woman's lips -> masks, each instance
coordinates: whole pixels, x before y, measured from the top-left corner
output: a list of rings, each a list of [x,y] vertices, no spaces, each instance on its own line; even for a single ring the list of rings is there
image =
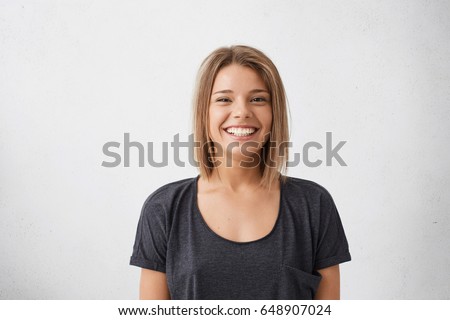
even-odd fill
[[[255,135],[259,130],[258,128],[246,126],[237,126],[235,127],[246,128],[255,128],[256,130],[252,133],[248,135],[240,136],[238,136],[228,132],[226,129],[223,129],[225,133],[233,139],[239,141],[243,141],[252,140]],[[227,129],[230,128],[229,126]]]

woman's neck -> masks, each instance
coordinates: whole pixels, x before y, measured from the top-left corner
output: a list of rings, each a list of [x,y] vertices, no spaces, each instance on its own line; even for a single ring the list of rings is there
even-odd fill
[[[208,181],[210,185],[215,187],[227,189],[232,192],[247,191],[251,188],[256,188],[259,186],[262,176],[259,167],[252,168],[238,167],[232,167],[220,166],[213,169],[212,175]]]

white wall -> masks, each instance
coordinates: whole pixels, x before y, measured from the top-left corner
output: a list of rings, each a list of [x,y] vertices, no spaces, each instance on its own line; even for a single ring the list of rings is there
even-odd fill
[[[130,167],[104,168],[101,161],[110,161],[101,150],[107,141],[123,142],[124,133],[130,133],[131,139],[143,143],[153,141],[160,149],[162,141],[170,141],[177,132],[183,140],[190,134],[190,104],[195,74],[200,63],[206,55],[219,46],[241,43],[259,47],[272,58],[284,79],[291,109],[293,151],[298,153],[307,141],[317,141],[324,144],[326,131],[332,132],[334,141],[347,140],[340,154],[348,165],[311,168],[302,164],[289,170],[290,175],[317,181],[331,192],[338,207],[349,240],[353,261],[341,265],[342,299],[449,299],[449,219],[450,59],[450,4],[445,1],[206,1],[25,1],[1,0],[0,8],[0,299],[135,299],[138,294],[139,269],[128,265],[141,206],[148,194],[163,184],[198,174],[194,167],[179,168],[172,163],[166,168],[138,167],[136,154]],[[323,157],[322,152],[314,152],[311,157]]]

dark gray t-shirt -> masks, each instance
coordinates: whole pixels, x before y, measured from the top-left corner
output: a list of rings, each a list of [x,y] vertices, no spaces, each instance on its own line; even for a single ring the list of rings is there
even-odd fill
[[[318,270],[351,260],[348,244],[338,212],[331,196],[326,189],[314,182],[287,176],[287,182],[280,185],[281,193],[278,217],[272,231],[263,238],[249,242],[236,242],[221,237],[208,227],[197,206],[197,176],[164,185],[150,195],[144,203],[137,229],[136,238],[129,264],[166,273],[169,291],[172,299],[287,299],[313,299],[321,279]]]

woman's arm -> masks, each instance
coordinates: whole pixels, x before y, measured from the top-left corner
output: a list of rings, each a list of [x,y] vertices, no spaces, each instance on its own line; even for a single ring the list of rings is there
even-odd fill
[[[316,300],[340,300],[340,273],[339,264],[329,267],[317,271],[321,274],[322,278],[317,291],[314,298]]]
[[[166,274],[162,272],[141,268],[140,289],[140,300],[169,300],[170,296],[167,283]]]

